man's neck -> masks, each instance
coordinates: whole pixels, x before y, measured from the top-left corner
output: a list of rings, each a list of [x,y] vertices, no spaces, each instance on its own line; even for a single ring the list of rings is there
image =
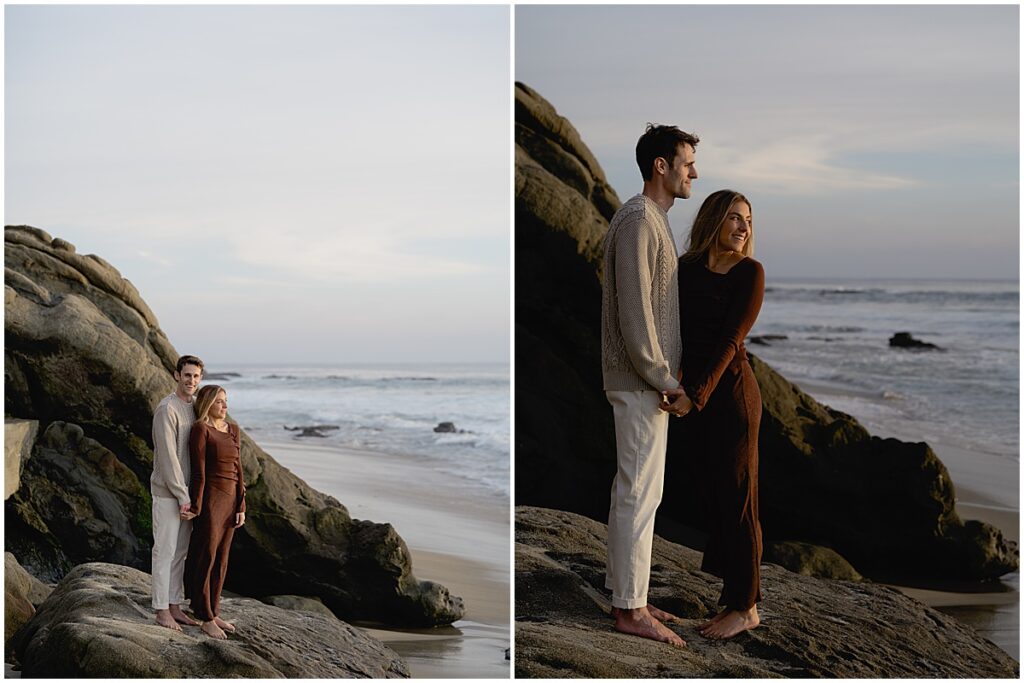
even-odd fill
[[[642,194],[653,201],[667,213],[674,204],[675,197],[670,193],[668,193],[650,181],[645,181],[643,187]]]
[[[184,395],[180,390],[176,388],[175,392],[174,392],[177,397],[184,402],[191,403],[193,397],[190,395]]]

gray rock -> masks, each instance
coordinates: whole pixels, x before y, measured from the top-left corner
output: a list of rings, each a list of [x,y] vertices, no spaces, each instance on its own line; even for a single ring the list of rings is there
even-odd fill
[[[853,581],[861,581],[863,578],[850,563],[832,549],[802,542],[769,542],[764,544],[763,562],[777,564],[796,573],[817,578]]]
[[[335,618],[333,613],[319,599],[292,595],[278,595],[276,596],[266,596],[261,598],[262,602],[284,609],[307,611],[316,613]]]
[[[236,626],[238,632],[222,642],[208,637],[196,627],[186,626],[181,634],[156,625],[150,603],[150,576],[131,568],[102,563],[90,563],[77,566],[62,581],[14,641],[24,677],[85,678],[257,678],[280,677],[297,678],[408,677],[408,670],[397,654],[369,635],[343,622],[317,614],[285,610],[245,598],[223,598],[221,615]]]
[[[906,348],[924,350],[942,350],[937,345],[930,343],[921,341],[915,338],[908,332],[896,332],[889,340],[889,345],[893,347],[902,348]]]
[[[519,506],[516,511],[516,599],[515,672],[517,677],[654,678],[898,678],[1018,678],[1018,664],[1010,656],[963,624],[882,585],[809,578],[772,565],[762,565],[761,627],[724,642],[704,640],[694,628],[716,609],[721,581],[700,571],[700,553],[655,537],[649,602],[678,616],[682,621],[668,625],[688,642],[684,650],[614,631],[604,579],[605,526],[573,513]]]
[[[24,570],[11,552],[5,552],[5,633],[4,638],[5,660],[11,661],[13,656],[9,646],[12,639],[20,628],[29,621],[36,611],[53,589],[47,586]]]
[[[30,455],[38,431],[39,423],[34,420],[24,420],[5,418],[5,431],[4,438],[5,460],[4,486],[5,490],[5,500],[19,489],[21,473]]]
[[[149,569],[151,539],[148,482],[152,469],[151,423],[153,407],[175,387],[171,377],[178,354],[133,286],[101,258],[76,254],[72,246],[30,226],[5,228],[5,410],[7,415],[37,420],[45,431],[54,422],[66,436],[48,445],[46,458],[31,457],[20,489],[6,501],[6,545],[34,575],[55,581],[77,563],[98,560]],[[400,625],[430,625],[455,621],[465,613],[462,601],[437,584],[416,580],[406,546],[390,525],[354,520],[337,500],[314,490],[275,461],[242,432],[241,464],[247,488],[247,522],[235,536],[226,588],[253,597],[283,592],[320,597],[335,613],[353,619],[372,619]]]

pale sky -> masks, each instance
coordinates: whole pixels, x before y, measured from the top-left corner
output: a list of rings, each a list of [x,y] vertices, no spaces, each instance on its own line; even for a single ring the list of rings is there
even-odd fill
[[[227,362],[505,362],[509,359],[510,8],[499,6],[7,6],[5,12],[5,224],[32,224],[110,262],[139,289],[177,350]]]
[[[680,248],[701,201],[713,191],[728,187],[745,193],[753,205],[757,255],[771,277],[846,277],[1019,278],[1019,8],[1015,6],[687,6],[520,6],[516,8],[516,79],[535,89],[572,122],[603,167],[623,202],[642,188],[634,147],[647,122],[674,124],[701,137],[696,156],[698,174],[691,199],[677,202],[669,214]]]

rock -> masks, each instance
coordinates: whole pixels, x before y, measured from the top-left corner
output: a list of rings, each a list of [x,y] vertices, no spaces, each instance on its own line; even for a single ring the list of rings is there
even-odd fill
[[[325,615],[334,618],[334,614],[319,599],[292,595],[279,595],[275,596],[264,596],[260,601],[283,609],[307,611]]]
[[[296,435],[297,438],[306,437],[311,437],[326,438],[327,435],[322,432],[325,431],[336,430],[341,427],[334,425],[313,425],[311,426],[298,426],[294,427],[284,426],[283,429],[290,431],[299,431],[300,433]]]
[[[458,431],[455,426],[453,422],[440,422],[433,430],[434,432],[439,433],[457,433]]]
[[[13,653],[9,647],[11,640],[22,626],[28,622],[35,613],[37,606],[43,602],[52,590],[47,586],[24,570],[11,552],[5,552],[5,600],[4,604],[5,614],[5,661],[12,661]]]
[[[160,328],[155,316],[128,281],[100,257],[79,255],[67,244],[34,227],[5,228],[5,411],[8,416],[38,421],[46,439],[25,465],[20,489],[5,502],[6,544],[30,572],[49,581],[59,579],[75,564],[98,560],[149,569],[151,542],[149,480],[152,469],[151,423],[153,407],[174,388],[172,374],[178,354]],[[236,534],[225,588],[250,597],[286,593],[320,597],[334,613],[349,619],[370,619],[398,625],[432,625],[461,619],[465,606],[440,585],[415,579],[407,547],[390,525],[351,519],[346,508],[333,498],[312,489],[257,446],[243,430],[240,456],[247,490],[247,522]]]
[[[30,455],[38,431],[39,423],[34,420],[22,420],[5,418],[5,433],[4,437],[5,463],[4,485],[5,489],[5,500],[18,490],[22,470]]]
[[[204,372],[203,381],[208,383],[218,381],[230,381],[231,379],[240,378],[242,374],[235,372],[222,372],[218,373],[208,372]]]
[[[759,335],[747,337],[746,342],[761,345],[770,346],[770,341],[779,341],[788,339],[788,335]]]
[[[889,345],[893,347],[919,349],[923,350],[928,349],[942,350],[938,346],[915,339],[909,332],[897,332],[889,340]]]
[[[650,602],[679,616],[683,623],[668,625],[687,641],[687,648],[678,650],[659,643],[616,632],[607,610],[611,607],[604,586],[605,526],[572,513],[529,507],[516,507],[516,626],[515,671],[516,677],[653,678],[897,678],[940,678],[981,677],[1018,678],[1018,662],[968,627],[890,588],[874,584],[822,580],[793,573],[773,565],[762,565],[761,627],[725,642],[707,641],[694,630],[715,608],[722,582],[700,571],[700,553],[655,537]]]
[[[830,548],[800,542],[785,541],[764,543],[763,562],[777,564],[795,573],[818,578],[851,581],[860,581],[864,578],[840,555]]]
[[[312,678],[370,677],[381,678],[409,677],[408,669],[395,652],[367,634],[335,618],[312,613],[286,610],[246,598],[223,598],[222,616],[236,625],[237,632],[225,641],[212,640],[195,627],[186,626],[181,634],[156,625],[150,607],[150,576],[132,568],[102,563],[77,565],[62,581],[14,641],[24,677],[64,678],[265,678],[269,677]]]
[[[515,328],[516,376],[516,503],[566,509],[601,521],[607,518],[609,489],[615,470],[613,414],[603,392],[600,359],[601,241],[618,202],[597,163],[568,122],[532,89],[516,84],[516,234]],[[764,402],[759,436],[761,519],[766,540],[798,540],[833,548],[862,573],[873,578],[893,578],[891,574],[990,579],[1018,568],[1018,548],[990,525],[964,525],[955,512],[953,484],[944,466],[927,445],[872,437],[854,418],[820,404],[751,355]],[[665,497],[658,512],[659,531],[672,540],[692,539],[701,521],[689,480],[674,449],[666,472]],[[670,449],[684,448],[670,432]]]

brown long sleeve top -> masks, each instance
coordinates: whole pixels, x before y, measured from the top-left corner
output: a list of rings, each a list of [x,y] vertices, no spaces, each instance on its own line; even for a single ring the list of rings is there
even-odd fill
[[[245,512],[245,489],[240,461],[240,434],[238,425],[228,423],[228,432],[221,432],[212,426],[197,422],[192,427],[189,442],[191,465],[191,477],[190,490],[192,511],[197,515],[201,514],[205,491],[209,482],[214,479],[221,479],[222,483],[231,482],[236,492],[236,513]]]
[[[679,261],[680,320],[683,349],[683,388],[698,410],[702,410],[716,387],[723,373],[731,364],[746,360],[746,350],[743,342],[757,318],[764,297],[765,277],[763,267],[757,260],[747,257],[733,266],[727,273],[721,274],[709,270],[703,262]]]

